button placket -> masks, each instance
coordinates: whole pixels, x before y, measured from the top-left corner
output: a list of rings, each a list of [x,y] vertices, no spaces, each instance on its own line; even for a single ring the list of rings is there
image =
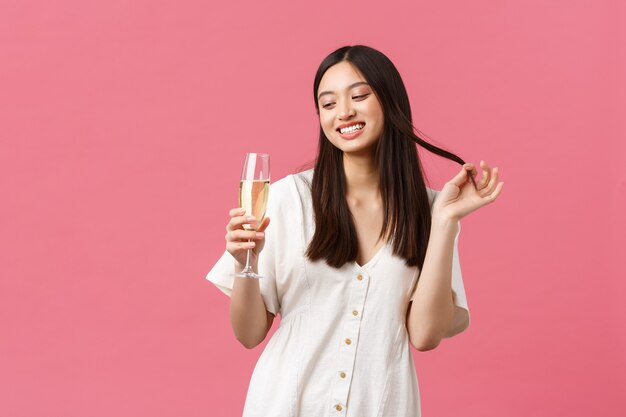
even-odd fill
[[[368,275],[362,272],[358,272],[350,287],[350,298],[346,306],[346,313],[343,317],[342,330],[341,334],[337,373],[332,385],[332,396],[334,404],[342,406],[343,413],[345,411],[351,384],[360,328],[362,313],[366,298],[369,285],[369,279]]]

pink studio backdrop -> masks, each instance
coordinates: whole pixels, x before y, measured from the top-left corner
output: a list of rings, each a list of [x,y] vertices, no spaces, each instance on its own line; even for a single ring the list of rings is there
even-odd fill
[[[228,299],[203,278],[222,252],[227,210],[236,205],[237,180],[245,151],[271,152],[275,180],[314,158],[318,131],[311,90],[314,72],[324,56],[343,44],[363,43],[384,51],[398,67],[409,91],[416,125],[438,144],[477,164],[481,158],[500,168],[505,187],[499,201],[464,219],[459,251],[472,317],[470,330],[428,352],[414,352],[425,416],[626,416],[625,293],[623,258],[626,203],[625,145],[626,63],[623,1],[565,1],[319,2],[239,3],[196,1],[27,1],[3,1],[0,12],[0,416],[240,416],[252,368],[265,345],[248,351],[234,339],[228,320]],[[433,187],[438,188],[459,169],[454,163],[421,152]]]

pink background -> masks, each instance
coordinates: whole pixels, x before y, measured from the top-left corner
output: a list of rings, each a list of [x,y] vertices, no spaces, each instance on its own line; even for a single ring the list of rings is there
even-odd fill
[[[482,159],[500,168],[505,187],[499,201],[464,219],[459,252],[473,321],[468,331],[429,352],[415,352],[424,416],[626,416],[625,270],[623,265],[626,201],[625,145],[626,63],[623,2],[618,0],[381,2],[294,2],[120,1],[5,1],[0,8],[0,416],[240,416],[251,372],[262,349],[246,350],[235,340],[228,321],[228,299],[203,278],[223,250],[227,210],[235,206],[238,175],[245,151],[271,152],[275,180],[314,158],[318,131],[311,90],[315,70],[325,55],[343,44],[362,43],[380,49],[392,59],[403,76],[411,99],[416,125],[440,145],[475,163]],[[456,164],[422,153],[433,187],[438,188],[459,169]]]

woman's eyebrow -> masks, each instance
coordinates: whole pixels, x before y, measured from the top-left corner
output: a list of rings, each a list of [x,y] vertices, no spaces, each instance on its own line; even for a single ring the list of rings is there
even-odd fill
[[[369,85],[368,83],[363,81],[359,81],[348,86],[347,89],[348,90],[361,85]],[[330,91],[323,91],[325,92],[321,92],[318,97],[318,101],[323,95],[332,94],[334,93]]]

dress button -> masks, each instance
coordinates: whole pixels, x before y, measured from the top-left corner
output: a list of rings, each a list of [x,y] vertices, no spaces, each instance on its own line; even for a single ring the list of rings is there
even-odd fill
[[[349,345],[351,344],[351,341],[348,337],[346,340],[345,338],[345,342],[348,346]]]
[[[363,278],[363,277],[360,273],[357,277],[357,278],[360,282]]]
[[[338,404],[335,406],[335,407],[337,411],[342,411],[342,406]]]
[[[345,378],[346,377],[346,373],[344,372],[340,372],[339,375],[341,378]]]
[[[358,311],[357,310],[353,310],[352,312],[353,316],[357,316],[358,315]]]

